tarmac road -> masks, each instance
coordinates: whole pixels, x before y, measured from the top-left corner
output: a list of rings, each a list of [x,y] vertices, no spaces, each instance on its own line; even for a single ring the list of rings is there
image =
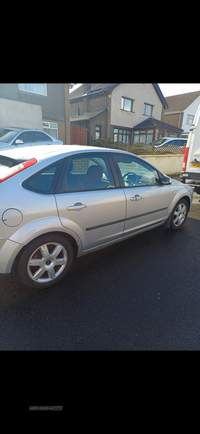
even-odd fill
[[[24,288],[13,278],[0,283],[0,350],[200,350],[200,210],[199,196],[195,195],[190,216],[181,231],[174,232],[160,227],[92,254],[78,259],[65,280],[45,291],[34,291]]]

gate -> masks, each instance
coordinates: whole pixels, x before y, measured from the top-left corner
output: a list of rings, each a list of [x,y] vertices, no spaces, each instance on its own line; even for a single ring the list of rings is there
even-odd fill
[[[72,125],[71,124],[70,129],[71,141],[70,139],[71,144],[87,145],[88,132],[86,128],[80,126]]]

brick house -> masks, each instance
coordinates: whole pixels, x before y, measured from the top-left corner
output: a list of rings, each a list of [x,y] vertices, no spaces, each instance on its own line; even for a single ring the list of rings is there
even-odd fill
[[[118,83],[86,83],[81,86],[70,94],[70,121],[72,125],[75,123],[88,129],[89,135],[92,140],[102,138],[113,142],[118,140],[127,143],[128,140],[133,141],[133,127],[148,117],[153,117],[161,121],[163,109],[169,108],[158,84],[132,83],[128,84]]]
[[[41,125],[42,129],[54,137],[63,141],[63,143],[70,143],[70,131],[69,108],[69,85],[62,83],[55,84],[45,83],[9,83],[4,84],[0,83],[0,103],[4,103],[4,107],[15,107],[14,102],[16,103],[16,110],[13,109],[13,115],[11,120],[9,117],[9,113],[6,113],[4,108],[4,113],[0,114],[0,125],[21,127],[26,128],[33,128],[30,118],[30,126],[27,121],[23,123],[23,112],[25,116],[25,111],[31,104],[32,107],[37,106],[41,108],[41,121],[39,125]],[[22,113],[21,120],[20,122],[16,112],[20,109]],[[10,123],[6,122],[7,119],[10,119]]]

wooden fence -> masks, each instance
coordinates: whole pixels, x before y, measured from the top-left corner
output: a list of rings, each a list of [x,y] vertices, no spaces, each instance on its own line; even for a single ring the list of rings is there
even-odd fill
[[[88,132],[86,128],[78,126],[72,125],[70,127],[70,131],[71,141],[70,139],[71,144],[87,145],[87,136]]]

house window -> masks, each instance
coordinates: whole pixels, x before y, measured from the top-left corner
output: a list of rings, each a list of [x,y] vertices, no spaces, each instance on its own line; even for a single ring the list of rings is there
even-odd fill
[[[95,140],[97,140],[101,138],[101,125],[96,125],[95,134]]]
[[[187,116],[187,120],[186,124],[191,125],[192,125],[194,118],[194,116],[189,114]]]
[[[121,100],[121,109],[127,111],[132,112],[133,110],[133,100],[131,99],[127,99],[129,98],[122,97]]]
[[[144,131],[134,131],[134,143],[141,143],[139,142],[150,144],[153,142],[153,130],[148,130]]]
[[[43,83],[19,83],[18,86],[19,90],[20,90],[28,92],[35,93],[40,95],[47,96],[47,85]]]
[[[49,134],[56,139],[58,139],[58,124],[56,123],[43,121],[43,131],[47,133],[48,134]]]
[[[143,114],[147,116],[152,116],[153,110],[153,105],[149,105],[151,104],[144,103],[144,110]]]
[[[128,143],[128,141],[131,141],[131,132],[132,132],[131,130],[123,129],[114,128],[114,137],[113,141],[115,142],[120,141],[126,143]]]

